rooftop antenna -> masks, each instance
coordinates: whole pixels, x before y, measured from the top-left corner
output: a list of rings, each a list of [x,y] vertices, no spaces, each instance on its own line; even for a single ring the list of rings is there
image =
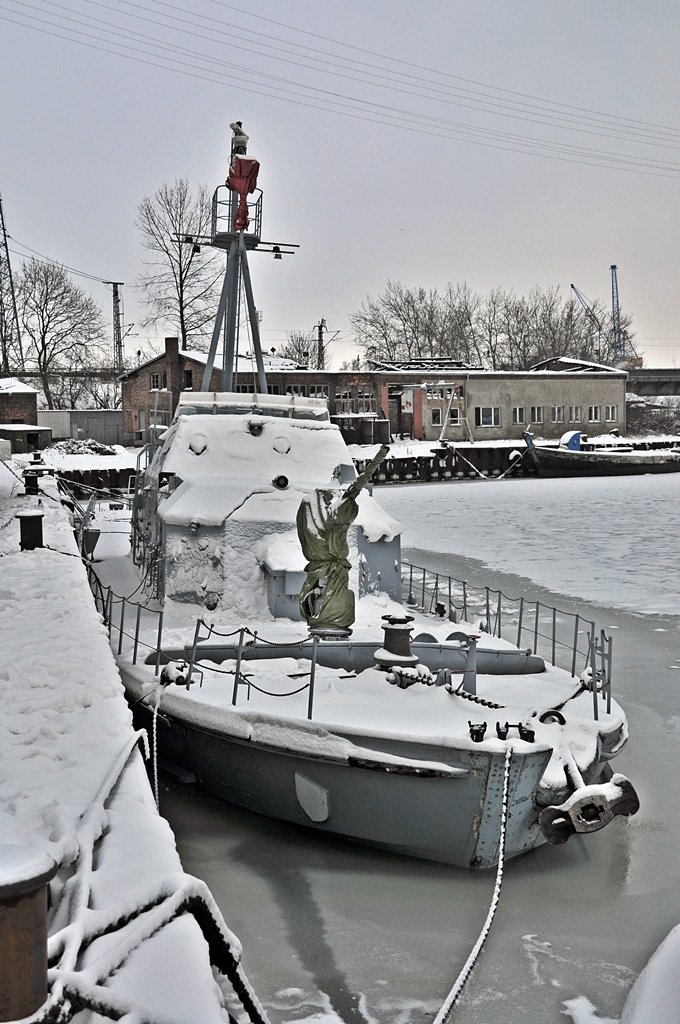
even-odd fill
[[[7,235],[1,195],[0,196],[0,357],[0,372],[7,375],[13,372],[26,370],[22,347],[16,298],[12,274]]]

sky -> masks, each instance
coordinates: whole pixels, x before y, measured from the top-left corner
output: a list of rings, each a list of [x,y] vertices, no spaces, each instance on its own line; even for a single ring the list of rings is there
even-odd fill
[[[291,331],[310,331],[325,318],[333,368],[355,353],[350,316],[391,281],[427,289],[465,282],[482,295],[497,286],[521,294],[538,285],[569,295],[571,282],[589,299],[611,304],[611,264],[617,265],[621,309],[632,316],[636,348],[651,368],[680,364],[680,329],[676,316],[676,197],[680,168],[680,119],[676,43],[680,26],[680,8],[667,0],[576,0],[572,2],[424,0],[417,8],[400,0],[334,4],[321,0],[253,0],[247,7],[218,0],[194,0],[189,6],[162,0],[4,0],[0,9],[0,86],[2,90],[0,184],[14,267],[23,255],[38,253],[90,276],[74,278],[111,317],[111,290],[100,281],[122,281],[128,353],[153,342],[136,285],[145,257],[135,219],[140,200],[178,177],[214,188],[225,181],[233,119],[242,121],[250,138],[249,153],[261,161],[265,239],[300,245],[294,254],[275,262],[269,253],[252,254],[250,264],[264,347],[280,346]]]

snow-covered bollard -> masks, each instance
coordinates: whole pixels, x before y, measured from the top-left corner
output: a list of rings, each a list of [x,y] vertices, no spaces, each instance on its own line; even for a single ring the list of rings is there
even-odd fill
[[[34,847],[14,844],[0,845],[0,1022],[15,1021],[32,1015],[47,999],[47,884],[56,872],[57,866],[51,857],[44,851]]]
[[[21,550],[32,550],[43,547],[43,529],[42,522],[44,515],[42,511],[35,509],[18,512],[15,518],[19,519],[20,527],[20,546]]]

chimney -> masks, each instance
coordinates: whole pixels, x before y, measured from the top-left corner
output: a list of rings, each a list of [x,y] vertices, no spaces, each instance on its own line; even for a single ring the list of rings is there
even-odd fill
[[[179,339],[176,337],[167,337],[163,340],[165,341],[165,348],[167,359],[177,360],[179,351]]]

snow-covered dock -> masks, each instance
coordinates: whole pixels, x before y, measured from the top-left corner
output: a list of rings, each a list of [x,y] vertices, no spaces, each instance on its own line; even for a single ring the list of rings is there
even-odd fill
[[[11,883],[17,845],[31,847],[53,858],[58,870],[50,885],[48,924],[48,1001],[30,1019],[41,1020],[49,1008],[60,1005],[64,1022],[77,1014],[79,1023],[124,1018],[163,1023],[225,1024],[229,1008],[254,1021],[266,1020],[240,968],[240,943],[229,931],[205,884],[183,872],[170,828],[157,811],[142,757],[102,619],[95,609],[68,518],[51,477],[41,479],[39,496],[26,496],[17,464],[0,462],[0,884]],[[21,551],[19,513],[31,511],[42,524],[44,547]]]

